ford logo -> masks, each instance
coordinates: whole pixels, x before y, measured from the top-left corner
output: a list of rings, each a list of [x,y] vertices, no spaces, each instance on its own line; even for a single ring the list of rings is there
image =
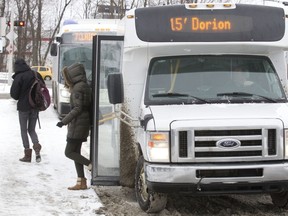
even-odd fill
[[[236,139],[222,139],[218,141],[217,140],[216,146],[222,148],[236,148],[240,146],[241,144],[242,143],[238,140]]]

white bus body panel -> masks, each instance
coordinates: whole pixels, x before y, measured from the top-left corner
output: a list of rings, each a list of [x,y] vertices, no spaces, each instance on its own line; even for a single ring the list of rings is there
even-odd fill
[[[124,50],[122,71],[123,75],[125,98],[124,106],[130,116],[134,119],[143,119],[147,115],[152,115],[153,119],[148,122],[145,128],[134,128],[135,139],[135,143],[139,144],[146,162],[145,170],[147,180],[156,183],[172,183],[195,184],[199,183],[200,178],[195,176],[196,170],[239,169],[263,169],[263,177],[247,178],[249,177],[237,178],[211,178],[203,179],[201,184],[219,183],[230,184],[244,182],[256,183],[283,180],[288,178],[288,163],[263,165],[259,160],[273,161],[274,160],[284,160],[284,129],[288,127],[288,103],[231,104],[161,105],[151,106],[147,107],[144,103],[144,96],[147,74],[150,61],[155,57],[201,55],[249,55],[266,56],[271,60],[277,72],[283,86],[286,96],[288,94],[286,52],[288,48],[288,28],[286,20],[285,36],[279,41],[273,42],[209,42],[197,43],[191,42],[151,43],[140,41],[136,33],[135,24],[135,20],[127,18],[128,16],[135,17],[135,10],[131,10],[127,14],[123,22],[124,36]],[[250,164],[239,164],[228,165],[232,157],[222,158],[218,158],[217,162],[224,162],[222,166],[208,163],[214,163],[213,158],[210,160],[206,158],[195,158],[193,154],[195,146],[188,147],[188,158],[179,158],[177,142],[178,137],[176,132],[182,129],[189,131],[193,135],[193,131],[197,129],[206,129],[204,130],[217,129],[222,130],[226,128],[229,130],[232,128],[238,129],[255,128],[265,131],[271,128],[277,128],[278,141],[277,150],[283,154],[278,154],[274,157],[267,157],[267,146],[261,149],[262,155],[250,160]],[[171,164],[167,163],[159,164],[149,160],[146,139],[147,131],[170,131],[171,135],[171,142],[177,145],[171,145]],[[247,157],[242,156],[232,162],[239,162]],[[258,164],[252,163],[253,160],[258,162]],[[254,150],[259,150],[256,146]],[[201,161],[201,165],[196,163]],[[215,148],[216,152],[220,149]]]
[[[155,57],[172,56],[197,55],[224,55],[228,54],[259,55],[268,56],[271,60],[282,82],[282,84],[287,95],[288,91],[287,82],[287,66],[284,52],[288,50],[288,31],[287,33],[288,23],[286,20],[285,36],[279,41],[275,42],[232,42],[218,43],[214,42],[196,43],[181,42],[167,43],[147,43],[140,40],[139,39],[136,33],[135,24],[135,20],[125,18],[124,25],[125,32],[124,45],[123,66],[122,70],[123,72],[124,88],[125,96],[130,103],[125,104],[130,112],[129,114],[134,118],[138,118],[141,111],[138,107],[143,103],[142,99],[150,60]],[[127,13],[126,17],[130,16],[134,16],[135,8]]]

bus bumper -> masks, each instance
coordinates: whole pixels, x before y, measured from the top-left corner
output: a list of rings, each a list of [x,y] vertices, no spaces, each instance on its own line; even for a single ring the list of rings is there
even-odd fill
[[[288,162],[253,164],[239,164],[219,165],[213,164],[177,165],[150,164],[146,162],[145,167],[146,177],[148,188],[156,192],[168,193],[172,192],[193,193],[194,195],[201,194],[216,194],[239,193],[265,193],[288,191]]]

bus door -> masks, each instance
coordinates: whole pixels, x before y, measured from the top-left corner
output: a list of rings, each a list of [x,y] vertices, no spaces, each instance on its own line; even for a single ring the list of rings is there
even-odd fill
[[[108,73],[121,72],[121,64],[124,36],[116,36],[98,35],[93,37],[93,58],[92,79],[93,101],[93,123],[91,131],[90,140],[91,145],[90,154],[93,166],[92,171],[92,178],[91,185],[119,185],[119,181],[120,171],[119,167],[120,153],[120,138],[119,129],[120,123],[114,114],[114,106],[109,103],[106,81]]]

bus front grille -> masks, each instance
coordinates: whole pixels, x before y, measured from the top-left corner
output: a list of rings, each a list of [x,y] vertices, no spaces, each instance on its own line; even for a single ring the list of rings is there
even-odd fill
[[[183,159],[188,158],[193,159],[190,161],[211,161],[212,158],[213,161],[230,160],[238,161],[244,159],[248,160],[252,158],[262,159],[273,156],[277,156],[277,129],[272,129],[260,128],[256,129],[218,130],[183,130],[177,131],[178,135],[178,157]],[[237,146],[219,146],[217,143],[221,142],[221,140],[236,140]]]

